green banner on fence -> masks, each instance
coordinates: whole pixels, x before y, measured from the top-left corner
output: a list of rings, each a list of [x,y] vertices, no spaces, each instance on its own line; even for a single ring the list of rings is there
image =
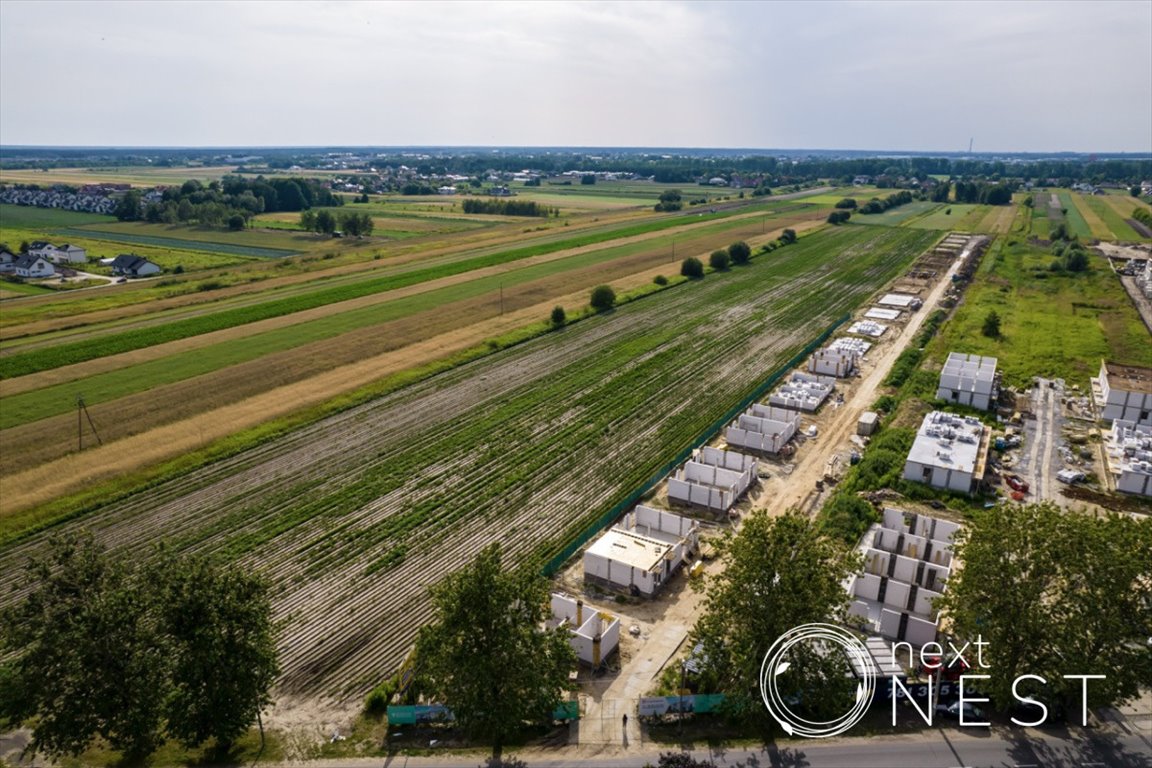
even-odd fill
[[[671,472],[690,457],[695,450],[704,445],[716,434],[749,406],[777,384],[782,377],[806,358],[829,338],[833,332],[850,318],[851,314],[845,314],[827,328],[786,363],[774,371],[752,392],[706,429],[686,448],[654,474],[649,481],[603,514],[558,554],[546,563],[543,570],[546,576],[550,576],[560,569],[564,563],[602,529],[634,505],[647,493],[655,487]]]

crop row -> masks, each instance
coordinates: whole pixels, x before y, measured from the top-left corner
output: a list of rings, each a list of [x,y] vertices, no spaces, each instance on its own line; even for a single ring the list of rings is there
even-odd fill
[[[425,588],[490,541],[502,541],[514,561],[537,560],[557,549],[653,473],[827,323],[892,277],[930,244],[935,235],[908,230],[851,226],[809,237],[733,271],[634,304],[436,377],[100,511],[82,521],[111,543],[139,549],[164,536],[177,548],[218,552],[267,569],[278,585],[278,610],[288,626],[282,645],[285,690],[358,693],[397,665],[429,610]],[[39,537],[0,553],[8,564],[39,547]]]
[[[291,356],[311,345],[328,367],[343,362],[340,351],[344,342],[335,337],[360,331],[360,336],[388,323],[435,310],[438,314],[421,328],[442,327],[445,307],[495,294],[498,290],[506,294],[509,309],[517,308],[539,291],[555,290],[559,274],[574,288],[589,286],[664,260],[659,243],[645,240],[602,248],[549,261],[515,268],[502,274],[477,278],[399,298],[383,297],[368,305],[268,330],[250,329],[250,333],[88,376],[62,379],[52,386],[10,394],[0,415],[0,430],[67,413],[74,405],[76,393],[81,391],[90,406],[208,374],[280,353]],[[307,360],[284,361],[280,373],[291,370],[297,380],[312,372]],[[759,229],[757,222],[742,221],[723,224],[726,233]],[[705,241],[710,235],[696,231],[688,243]],[[233,388],[232,393],[240,397],[242,390]],[[394,337],[400,343],[413,339]],[[588,269],[601,267],[594,275]]]
[[[0,378],[10,378],[190,337],[395,289],[492,266],[513,262],[534,256],[698,223],[697,219],[678,216],[626,227],[584,234],[580,236],[442,263],[435,266],[379,277],[290,297],[275,295],[265,302],[180,320],[157,327],[144,328],[12,355],[0,359]],[[729,211],[708,216],[717,219],[732,216]]]

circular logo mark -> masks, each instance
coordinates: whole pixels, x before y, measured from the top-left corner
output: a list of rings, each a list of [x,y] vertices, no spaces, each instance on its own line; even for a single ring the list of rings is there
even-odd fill
[[[775,642],[764,657],[759,678],[761,696],[770,714],[789,735],[797,735],[808,738],[824,738],[842,734],[863,718],[874,695],[876,678],[876,669],[869,652],[861,641],[842,627],[821,623],[812,623],[791,629]],[[832,643],[842,648],[857,669],[861,671],[863,679],[857,685],[854,705],[849,712],[838,718],[827,721],[810,721],[794,713],[777,687],[777,677],[791,666],[785,659],[792,646],[807,642]]]

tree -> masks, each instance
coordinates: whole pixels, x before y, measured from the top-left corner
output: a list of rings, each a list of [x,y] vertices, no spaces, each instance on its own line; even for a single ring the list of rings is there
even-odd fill
[[[233,214],[228,219],[228,226],[231,231],[239,231],[244,229],[246,223],[244,217],[239,214]]]
[[[1152,621],[1152,586],[1148,564],[1152,562],[1152,520],[1112,514],[1099,518],[1062,510],[1047,502],[1022,506],[997,505],[974,514],[969,525],[960,530],[953,549],[965,566],[951,579],[941,604],[953,619],[955,633],[960,640],[983,641],[983,663],[991,667],[984,690],[998,708],[1007,709],[1016,702],[1011,686],[1019,675],[1040,675],[1048,683],[1033,690],[1022,684],[1020,691],[1079,714],[1084,682],[1064,675],[1105,675],[1087,682],[1088,705],[1093,708],[1117,703],[1134,696],[1152,675],[1152,648],[1146,643]]]
[[[1134,197],[1138,197],[1141,195],[1142,187],[1138,184],[1134,184],[1129,188],[1130,196]]]
[[[660,286],[666,286],[668,283],[668,279],[663,275],[656,275],[653,279],[653,284]]]
[[[315,229],[318,233],[327,234],[331,234],[335,232],[337,228],[337,221],[335,216],[330,211],[322,210],[317,213],[315,221]]]
[[[703,644],[704,669],[701,683],[727,694],[731,713],[746,720],[764,723],[768,716],[759,697],[758,680],[764,655],[779,636],[802,624],[835,620],[848,602],[841,582],[858,567],[858,559],[848,546],[821,535],[813,522],[795,509],[776,519],[764,513],[752,513],[739,534],[723,543],[722,550],[728,566],[709,583],[702,613],[693,631],[693,637]],[[810,653],[787,672],[794,679],[784,682],[801,696],[804,707],[814,713],[843,713],[844,680],[836,654],[826,656],[833,669],[822,663],[817,653]]]
[[[0,671],[0,719],[15,725],[34,718],[33,748],[52,757],[81,754],[97,735],[107,741],[112,748],[138,759],[150,754],[161,742],[161,713],[166,693],[162,637],[151,618],[154,608],[147,585],[135,577],[125,560],[108,557],[91,537],[53,540],[47,559],[30,561],[24,576],[24,585],[32,590],[21,603],[4,611],[0,620],[0,638],[5,651],[16,655]]]
[[[731,261],[728,252],[722,249],[718,249],[711,253],[709,259],[710,266],[715,270],[720,271],[728,270]]]
[[[161,585],[160,626],[170,639],[170,694],[167,701],[167,733],[190,748],[213,738],[218,745],[228,745],[242,735],[272,701],[269,693],[278,673],[269,584],[265,578],[237,567],[219,567],[204,558],[177,559],[169,554],[151,567],[151,583]]]
[[[682,261],[680,274],[691,279],[703,278],[704,274],[703,265],[701,261],[694,257],[688,257]]]
[[[300,217],[299,224],[301,228],[307,231],[315,231],[317,215],[316,211],[309,209],[301,212]]]
[[[1071,272],[1084,272],[1088,267],[1089,262],[1087,253],[1081,247],[1075,247],[1067,249],[1065,260],[1065,268]]]
[[[677,211],[682,208],[682,198],[680,190],[676,189],[670,189],[662,192],[659,198],[659,203],[655,206],[655,210],[667,212]]]
[[[120,221],[135,221],[140,219],[142,198],[139,191],[134,189],[130,189],[124,195],[118,203],[112,214]]]
[[[749,263],[751,256],[751,249],[745,241],[738,241],[728,246],[728,255],[730,256],[732,263],[740,265]]]
[[[784,229],[779,239],[782,244],[788,245],[796,242],[797,238],[796,232],[792,228]]]
[[[982,333],[985,337],[994,338],[999,338],[1001,331],[1001,318],[995,310],[992,310],[985,316],[982,327]]]
[[[596,184],[597,178],[595,174],[585,174],[581,176],[581,185],[592,185]]]
[[[598,311],[605,311],[612,308],[615,305],[616,297],[614,290],[608,285],[599,285],[592,290],[590,298],[590,303],[592,307]]]
[[[435,614],[431,623],[421,629],[416,646],[416,661],[433,695],[452,709],[456,722],[469,737],[492,742],[494,755],[499,756],[504,743],[528,721],[535,722],[548,718],[561,701],[561,692],[567,687],[569,673],[575,663],[566,628],[546,629],[548,584],[531,570],[504,571],[499,544],[486,547],[471,564],[452,574],[430,589]]]
[[[563,307],[558,305],[559,306],[554,307],[550,316],[550,321],[553,327],[556,328],[562,327],[566,322],[566,313]]]
[[[99,736],[130,759],[141,759],[156,749],[165,737],[177,738],[191,746],[214,736],[223,745],[243,733],[270,699],[268,694],[277,671],[268,588],[263,580],[236,567],[219,568],[204,561],[186,560],[162,553],[157,564],[143,565],[125,555],[109,554],[89,536],[53,539],[47,559],[31,561],[24,576],[29,595],[0,614],[0,648],[11,656],[0,668],[0,720],[14,725],[33,718],[33,748],[54,757],[80,754]]]
[[[834,208],[841,209],[857,209],[857,201],[853,198],[843,198],[835,204]]]
[[[1022,204],[1026,207],[1030,209],[1034,207],[1034,200],[1032,195],[1028,195],[1023,199]]]

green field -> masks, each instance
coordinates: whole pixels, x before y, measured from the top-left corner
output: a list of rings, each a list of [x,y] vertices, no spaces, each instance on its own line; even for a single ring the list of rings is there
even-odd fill
[[[1086,195],[1082,198],[1089,208],[1099,216],[1112,232],[1117,240],[1129,242],[1135,242],[1147,240],[1129,226],[1123,217],[1109,204],[1097,196]]]
[[[1085,387],[1089,376],[1097,374],[1101,358],[1152,367],[1152,344],[1147,331],[1127,295],[1102,257],[1092,256],[1091,271],[1077,275],[1052,273],[1047,270],[1053,258],[1048,250],[1017,242],[1012,245],[997,243],[984,258],[975,282],[968,288],[964,301],[929,350],[940,361],[952,350],[997,357],[1006,383],[1025,387],[1035,376],[1060,377]],[[996,311],[1002,318],[1002,339],[991,339],[982,335],[981,326],[988,311]]]
[[[0,229],[10,228],[17,229],[48,229],[114,222],[115,217],[89,213],[6,204],[0,204]],[[13,247],[19,245],[14,243]]]
[[[606,247],[364,307],[187,352],[46,388],[8,397],[0,417],[0,430],[65,412],[74,405],[75,392],[82,389],[89,404],[96,404],[273,354],[459,301],[490,294],[571,270],[605,264],[656,248],[671,248],[674,235],[656,239]],[[7,378],[149,346],[389,290],[448,275],[536,255],[536,248],[526,248],[390,277],[380,278],[243,307],[219,311],[174,322],[0,357],[0,377]],[[722,220],[697,231],[697,236],[713,231],[720,235],[734,224]]]
[[[300,251],[277,248],[258,247],[182,237],[147,235],[121,231],[106,231],[90,228],[58,228],[52,231],[58,236],[145,246],[203,252],[253,258],[279,258],[292,255]]]
[[[312,694],[332,691],[358,696],[400,662],[430,610],[426,587],[489,541],[502,540],[510,564],[538,564],[572,540],[703,434],[818,333],[892,279],[938,239],[936,233],[907,229],[845,226],[803,236],[798,243],[755,258],[751,265],[686,283],[427,380],[198,470],[80,515],[58,529],[86,526],[126,550],[143,552],[162,533],[176,551],[193,550],[246,559],[267,573],[284,599],[281,690]],[[38,534],[0,548],[0,561],[14,565],[13,550],[36,552],[44,537]],[[19,536],[14,519],[2,520],[10,540]],[[372,606],[370,613],[335,606]],[[4,579],[15,565],[0,566]],[[366,640],[345,646],[352,636]]]
[[[923,229],[958,231],[967,232],[976,231],[975,226],[988,210],[988,206],[969,204],[939,204],[939,207],[917,218],[906,221],[905,226]]]
[[[885,226],[899,226],[912,219],[944,205],[927,201],[913,201],[913,202],[876,214],[865,215],[861,214],[853,214],[851,221],[862,224]]]
[[[1075,203],[1070,193],[1066,191],[1058,193],[1062,208],[1065,210],[1065,216],[1066,224],[1071,233],[1084,240],[1090,240],[1093,236],[1090,228]]]

